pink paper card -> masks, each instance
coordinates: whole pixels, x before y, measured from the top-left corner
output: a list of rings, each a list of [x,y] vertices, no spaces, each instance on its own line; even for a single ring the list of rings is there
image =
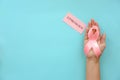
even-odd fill
[[[71,26],[73,28],[77,31],[81,33],[83,32],[86,26],[83,22],[78,19],[70,13],[69,13],[65,16],[64,21],[64,22]]]

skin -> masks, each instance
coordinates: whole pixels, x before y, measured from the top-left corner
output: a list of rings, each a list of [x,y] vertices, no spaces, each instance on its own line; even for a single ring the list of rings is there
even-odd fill
[[[93,49],[91,49],[86,57],[87,57],[86,60],[86,80],[100,80],[100,65],[99,60],[101,55],[99,56],[97,57],[94,52]],[[97,38],[97,42],[101,51],[101,54],[102,54],[106,46],[106,41],[105,43],[106,38],[106,34],[100,34],[98,40]],[[84,45],[86,45],[86,43],[87,43],[89,39],[87,35],[88,35],[88,32],[92,26],[97,26],[99,29],[99,26],[97,22],[96,22],[92,19],[88,24],[88,28],[86,30],[84,42]],[[95,31],[97,30],[93,30],[93,33],[97,32]],[[99,31],[100,33],[100,28]]]

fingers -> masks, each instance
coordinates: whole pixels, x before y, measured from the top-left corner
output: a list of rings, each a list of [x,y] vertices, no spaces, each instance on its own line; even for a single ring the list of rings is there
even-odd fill
[[[90,20],[89,25],[90,27],[95,26],[99,26],[97,22],[93,19],[91,19],[91,22]]]
[[[92,18],[91,20],[88,24],[88,27],[91,28],[93,26],[94,22],[94,20]]]
[[[104,43],[106,39],[106,34],[104,34],[106,33],[102,34],[101,38],[100,42],[101,40],[101,43]]]
[[[91,24],[93,27],[94,23],[94,19],[91,19]]]
[[[92,26],[91,21],[88,23],[88,27],[86,29],[85,36],[85,40],[89,39],[88,38],[88,34],[89,30]]]
[[[94,19],[91,19],[90,23],[90,27],[89,25],[90,29],[94,24]]]
[[[90,28],[88,26],[86,29],[86,32],[87,34]]]
[[[97,22],[93,19],[92,18],[90,24],[91,22],[91,27],[94,26],[99,26]]]
[[[88,27],[92,26],[91,25],[90,21],[88,24]]]
[[[93,25],[99,27],[97,21],[96,23],[95,20]]]
[[[102,54],[106,46],[105,39],[106,41],[106,34],[102,34],[100,42],[100,48],[102,52],[100,53]]]
[[[88,24],[88,28],[91,28],[92,26],[90,21]]]
[[[100,44],[101,34],[99,34],[99,36],[97,40],[97,42],[99,42]]]
[[[86,28],[85,37],[84,39],[87,40],[88,38],[87,33],[88,35],[88,28]]]
[[[98,23],[92,19],[91,22],[92,22],[92,26],[97,26],[100,33],[100,29]]]
[[[87,26],[84,39],[84,43],[86,43],[88,40],[88,34],[89,30],[92,26],[91,22],[89,22],[88,24],[88,28]]]

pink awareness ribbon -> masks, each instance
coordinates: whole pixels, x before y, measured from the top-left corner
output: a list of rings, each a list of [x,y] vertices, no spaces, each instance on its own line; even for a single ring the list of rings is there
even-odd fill
[[[91,26],[93,27],[89,30],[88,35],[88,39],[89,37],[88,41],[85,46],[84,49],[85,54],[88,55],[88,54],[91,48],[92,49],[93,49],[94,52],[97,57],[101,54],[101,51],[97,42],[98,36],[99,38],[99,31],[97,26]],[[94,34],[93,30],[96,30]]]

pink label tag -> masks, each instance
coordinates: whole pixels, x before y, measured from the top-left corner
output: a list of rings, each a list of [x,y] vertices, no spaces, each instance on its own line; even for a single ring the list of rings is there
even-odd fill
[[[81,33],[83,32],[86,26],[86,25],[74,16],[71,14],[69,13],[65,16],[64,21],[65,22],[77,31]]]

